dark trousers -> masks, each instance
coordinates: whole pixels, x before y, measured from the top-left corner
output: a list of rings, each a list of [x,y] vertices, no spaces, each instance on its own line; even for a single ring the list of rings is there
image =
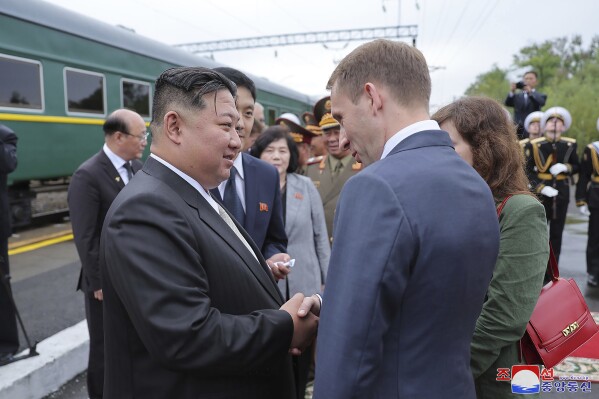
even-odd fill
[[[588,237],[586,253],[587,273],[599,278],[599,208],[590,208],[590,214],[588,228]]]
[[[89,334],[90,338],[89,349],[89,354],[87,376],[87,382],[88,392],[90,399],[101,399],[103,395],[104,369],[104,342],[103,313],[102,302],[94,298],[93,293],[84,293],[85,303],[85,308]]]
[[[8,293],[4,283],[0,283],[0,354],[15,354],[19,347],[19,343],[16,317],[11,299],[12,293],[10,286],[10,273],[8,253],[8,243],[7,238],[2,238],[0,244],[0,265],[8,287]]]
[[[314,344],[312,344],[302,352],[300,356],[294,359],[294,365],[295,371],[296,383],[297,399],[303,399],[305,396],[306,387],[307,385],[314,352]]]
[[[565,224],[569,199],[569,188],[565,182],[563,183],[559,182],[557,187],[559,194],[554,198],[543,197],[543,201],[550,230],[550,242],[557,260],[558,261],[560,256],[563,232]]]

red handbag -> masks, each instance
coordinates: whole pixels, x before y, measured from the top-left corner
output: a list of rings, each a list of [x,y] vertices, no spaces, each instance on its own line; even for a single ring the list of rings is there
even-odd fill
[[[599,330],[577,285],[573,279],[560,278],[557,262],[552,249],[550,245],[550,253],[548,267],[553,279],[542,288],[539,298],[527,325],[525,333],[520,342],[520,348],[523,362],[527,364],[541,364],[548,368],[552,368],[594,336]],[[497,210],[499,216],[505,203],[511,196],[507,196]]]

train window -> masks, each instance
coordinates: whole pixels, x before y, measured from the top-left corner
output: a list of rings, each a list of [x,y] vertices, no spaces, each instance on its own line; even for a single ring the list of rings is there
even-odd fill
[[[67,100],[67,114],[83,114],[104,115],[106,107],[105,88],[105,79],[102,74],[70,68],[64,68],[65,82],[65,97]]]
[[[17,108],[22,110],[43,111],[44,105],[43,99],[42,72],[42,67],[40,62],[22,58],[0,54],[0,108]]]
[[[151,87],[149,83],[127,79],[121,79],[121,103],[122,107],[132,110],[136,112],[146,119],[151,117],[150,111],[151,107]]]

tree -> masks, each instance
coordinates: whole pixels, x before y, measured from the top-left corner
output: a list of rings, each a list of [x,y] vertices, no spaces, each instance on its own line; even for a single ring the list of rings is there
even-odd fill
[[[465,93],[467,95],[472,96],[476,95],[481,96],[486,96],[494,99],[503,104],[509,85],[509,82],[507,78],[507,71],[500,68],[495,64],[494,64],[491,71],[478,75],[475,82],[469,86]]]
[[[524,68],[536,70],[540,83],[539,90],[548,95],[548,99],[543,111],[555,105],[565,107],[572,114],[573,125],[565,135],[578,139],[580,152],[588,142],[599,140],[599,133],[596,128],[597,119],[599,115],[599,50],[599,36],[595,36],[586,49],[580,36],[574,36],[570,39],[563,37],[524,47],[514,56],[511,68],[518,69]],[[475,82],[466,90],[465,95],[482,95],[490,97],[502,102],[509,86],[506,76],[508,72],[494,64],[491,70],[476,77]]]

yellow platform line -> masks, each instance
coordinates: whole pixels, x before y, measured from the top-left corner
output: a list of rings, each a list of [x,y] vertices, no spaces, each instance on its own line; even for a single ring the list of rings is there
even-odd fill
[[[14,255],[30,251],[44,247],[71,240],[73,239],[73,234],[66,234],[66,235],[50,239],[45,240],[32,244],[21,246],[17,248],[9,250],[8,255]]]

